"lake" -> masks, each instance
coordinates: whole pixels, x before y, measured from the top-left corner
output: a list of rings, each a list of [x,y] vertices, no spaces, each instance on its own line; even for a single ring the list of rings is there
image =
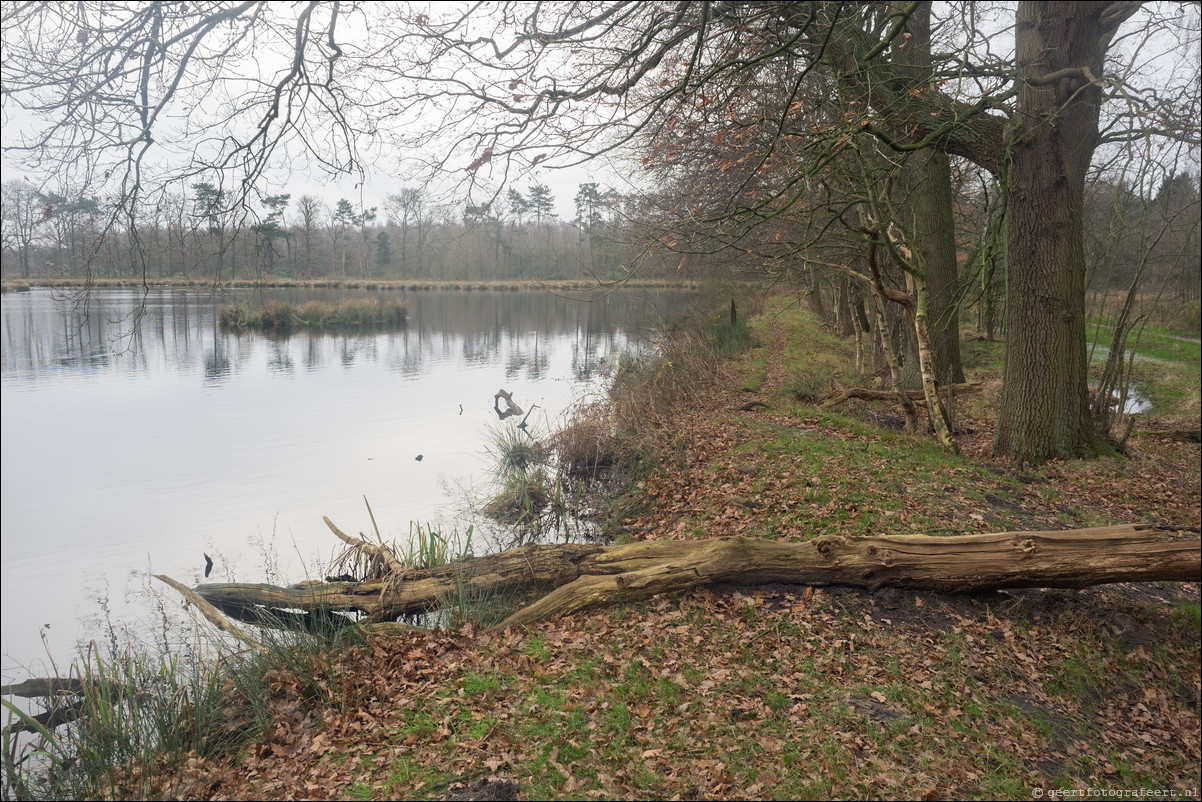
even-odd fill
[[[82,637],[111,642],[120,635],[153,631],[180,599],[149,593],[151,570],[193,585],[203,581],[205,553],[215,558],[211,581],[294,582],[317,576],[340,546],[321,521],[325,514],[347,532],[373,531],[363,499],[369,500],[384,539],[407,539],[412,522],[433,523],[447,533],[477,525],[474,548],[484,550],[475,508],[487,497],[493,477],[486,447],[490,431],[517,420],[498,421],[493,394],[504,388],[528,412],[532,429],[544,435],[575,400],[600,390],[609,365],[624,352],[641,347],[652,327],[690,300],[685,293],[630,291],[591,303],[532,292],[408,292],[409,324],[402,330],[388,333],[298,334],[285,339],[220,332],[214,323],[219,305],[235,300],[262,303],[263,291],[100,290],[86,304],[55,290],[3,294],[2,451],[2,635],[4,680],[48,671],[47,651],[64,667]],[[267,297],[290,301],[368,296],[368,292],[271,290]]]

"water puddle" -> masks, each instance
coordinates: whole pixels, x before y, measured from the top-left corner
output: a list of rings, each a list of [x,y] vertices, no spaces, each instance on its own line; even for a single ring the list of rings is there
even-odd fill
[[[1144,393],[1142,385],[1133,385],[1127,388],[1127,394],[1123,404],[1123,414],[1128,415],[1140,414],[1152,409],[1153,401]],[[1120,397],[1116,392],[1111,401],[1111,407],[1117,409],[1120,402]],[[1089,386],[1096,389],[1096,383],[1092,379]]]

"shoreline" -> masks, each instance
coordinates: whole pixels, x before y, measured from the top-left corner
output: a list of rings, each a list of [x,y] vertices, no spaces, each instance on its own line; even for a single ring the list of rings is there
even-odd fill
[[[131,288],[136,287],[176,289],[335,289],[413,292],[436,291],[563,291],[639,289],[656,289],[698,291],[701,286],[698,281],[641,279],[602,281],[581,279],[569,280],[476,280],[470,281],[403,279],[239,279],[227,280],[171,278],[90,278],[35,277],[28,279],[3,279],[0,283],[0,290],[7,292],[25,291],[37,287],[66,288]]]

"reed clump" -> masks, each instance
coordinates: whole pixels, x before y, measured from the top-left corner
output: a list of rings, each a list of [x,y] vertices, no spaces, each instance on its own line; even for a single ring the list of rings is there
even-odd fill
[[[515,526],[522,530],[538,529],[545,510],[551,505],[553,499],[551,479],[546,472],[540,470],[514,476],[505,481],[500,492],[485,505],[484,512],[490,517]]]
[[[222,306],[217,314],[220,327],[232,330],[252,330],[270,333],[286,333],[296,329],[317,330],[344,328],[396,328],[406,325],[409,305],[403,300],[346,299],[333,303],[312,300],[299,304],[271,300],[256,309],[240,303]]]
[[[517,426],[499,426],[491,432],[486,448],[502,478],[507,479],[524,476],[546,465],[551,455],[549,448]]]
[[[41,722],[5,699],[6,720],[3,735],[3,794],[5,799],[139,799],[198,796],[187,773],[179,771],[191,755],[205,759],[229,755],[259,733],[247,731],[243,703],[234,696],[216,662],[208,663],[174,654],[157,655],[143,647],[127,647],[125,652],[102,656],[93,642],[70,667],[68,678],[47,699],[48,706],[61,714],[60,722]]]

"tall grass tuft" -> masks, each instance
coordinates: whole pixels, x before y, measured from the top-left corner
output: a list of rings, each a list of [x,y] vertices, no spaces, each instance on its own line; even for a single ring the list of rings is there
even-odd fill
[[[545,465],[551,456],[549,449],[517,426],[507,426],[501,425],[491,431],[485,448],[494,461],[502,477],[508,479],[523,476]]]
[[[406,566],[417,570],[421,570],[446,565],[471,552],[471,544],[474,528],[469,526],[465,536],[461,538],[458,532],[454,531],[449,535],[444,535],[440,527],[428,523],[424,525],[419,522],[410,522],[410,536],[406,548],[399,550],[399,556]]]
[[[740,317],[733,324],[727,315],[723,314],[709,328],[707,332],[708,339],[716,353],[722,356],[727,356],[736,354],[757,346],[758,342],[754,332],[749,328],[745,317]]]
[[[484,512],[491,517],[525,530],[539,530],[543,514],[552,501],[552,486],[548,475],[542,471],[535,471],[514,476],[507,478],[500,492],[485,505]]]
[[[228,715],[228,696],[216,666],[171,655],[154,656],[144,651],[132,651],[110,658],[101,657],[94,644],[71,666],[74,692],[57,695],[57,703],[71,706],[78,718],[53,730],[34,723],[32,741],[19,748],[16,735],[6,728],[3,737],[4,798],[36,799],[185,797],[191,795],[185,777],[178,770],[188,755],[217,756],[237,747],[241,740]],[[9,726],[16,717],[29,726],[31,719],[5,700]]]

